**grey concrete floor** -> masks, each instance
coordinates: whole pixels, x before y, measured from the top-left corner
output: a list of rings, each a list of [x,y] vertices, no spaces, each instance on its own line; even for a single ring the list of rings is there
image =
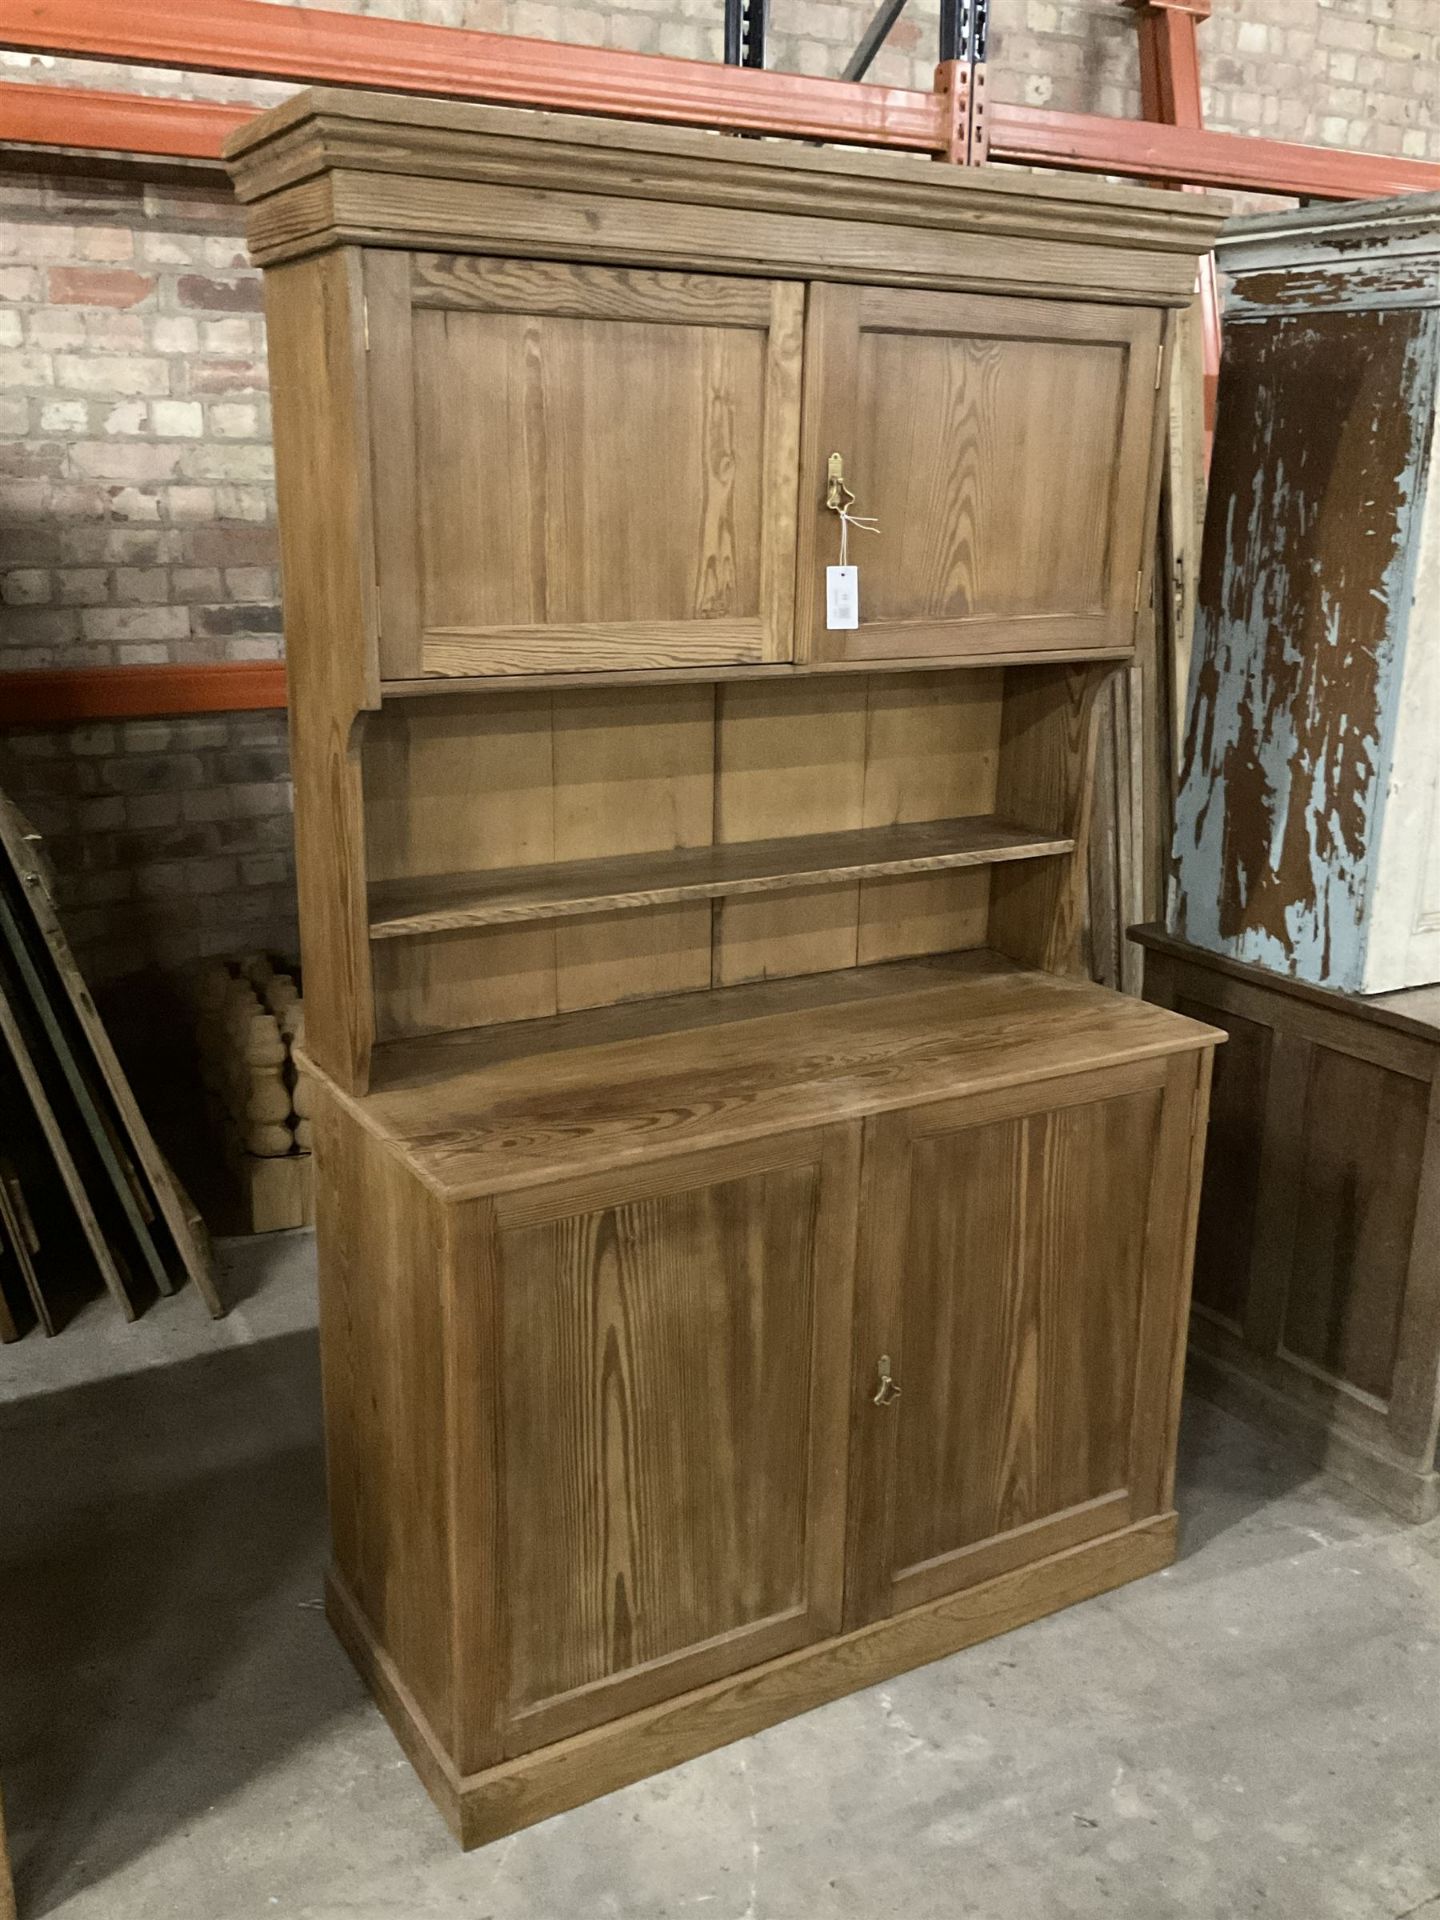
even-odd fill
[[[672,1920],[933,1920],[1393,1920],[1440,1910],[1440,1524],[1412,1530],[1200,1402],[1187,1408],[1181,1490],[1183,1554],[1175,1569],[712,1754],[466,1857],[455,1846],[331,1637],[318,1606],[325,1536],[310,1242],[286,1235],[229,1250],[232,1316],[215,1328],[185,1294],[122,1330],[103,1307],[46,1347],[33,1338],[0,1356],[0,1754],[24,1920],[430,1920]]]

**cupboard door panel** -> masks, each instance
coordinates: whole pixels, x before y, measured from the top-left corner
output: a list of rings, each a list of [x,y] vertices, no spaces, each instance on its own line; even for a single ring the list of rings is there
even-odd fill
[[[1141,1066],[990,1102],[953,1103],[868,1123],[856,1362],[853,1566],[847,1625],[903,1609],[1120,1526],[1148,1511],[1134,1455],[1138,1400],[1137,1357],[1161,1323],[1153,1305],[1146,1321],[1146,1287],[1175,1287],[1166,1226],[1158,1222],[1154,1197],[1160,1160],[1165,1065]],[[901,1391],[890,1405],[876,1405],[881,1353]]]
[[[841,1611],[842,1506],[856,1146],[854,1130],[839,1129],[588,1182],[585,1187],[497,1201],[503,1452],[503,1583],[509,1614],[508,1749],[519,1752],[836,1631]]]
[[[779,660],[791,655],[802,289],[798,284],[484,259],[394,255],[369,263],[371,384],[387,431],[377,442],[377,484],[388,496],[380,511],[381,651],[384,676],[489,674]]]
[[[1161,327],[1157,313],[1074,303],[879,289],[813,287],[808,328],[798,623],[799,658],[892,659],[1122,648],[1131,644],[1144,538]],[[876,519],[880,531],[853,533],[848,556],[859,568],[860,627],[848,633],[825,630],[824,568],[839,558],[839,521],[824,505],[828,458],[839,452],[856,513]]]

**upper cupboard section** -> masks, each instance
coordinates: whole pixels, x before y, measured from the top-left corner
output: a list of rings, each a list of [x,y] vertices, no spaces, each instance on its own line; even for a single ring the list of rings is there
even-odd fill
[[[363,256],[363,285],[380,667],[382,680],[802,663],[919,663],[1113,652],[1130,646],[1149,508],[1152,433],[1163,330],[1156,309],[378,249]],[[825,505],[831,457],[838,453],[855,512],[879,523],[848,542],[859,571],[860,626],[847,632],[826,628],[825,569],[839,558],[839,517]]]

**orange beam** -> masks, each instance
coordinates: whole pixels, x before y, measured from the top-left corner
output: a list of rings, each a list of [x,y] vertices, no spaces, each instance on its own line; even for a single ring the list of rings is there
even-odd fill
[[[1199,129],[1203,124],[1196,24],[1210,15],[1210,0],[1128,0],[1138,15],[1142,112],[1147,121]]]
[[[85,88],[50,87],[42,83],[0,82],[0,138],[9,143],[84,148],[88,150],[218,161],[225,137],[256,116],[256,108],[156,98]]]
[[[1209,16],[1209,0],[1129,0],[1138,15],[1143,119],[1194,130],[1203,127],[1203,104],[1197,28],[1200,21]],[[1213,254],[1201,261],[1198,283],[1200,301],[1203,373],[1204,456],[1208,472],[1215,425],[1222,340],[1222,323],[1217,272]]]
[[[0,725],[11,727],[65,726],[98,720],[285,708],[287,704],[285,669],[282,663],[214,663],[0,673]]]
[[[321,84],[337,84],[758,132],[782,133],[852,144],[931,150],[941,147],[942,107],[934,94],[608,49],[574,47],[530,38],[243,0],[14,0],[6,0],[0,24],[0,46],[13,49]]]
[[[992,101],[988,107],[991,159],[1010,163],[1149,178],[1181,184],[1339,200],[1440,191],[1440,164],[1103,116],[1060,112]],[[26,82],[0,83],[0,139],[11,143],[218,161],[224,136],[253,115],[253,109],[138,96]],[[949,96],[911,93],[935,118],[934,152],[947,149]],[[646,117],[625,100],[614,100],[607,110],[613,114]],[[877,135],[870,145],[916,145],[908,135],[900,142]],[[785,122],[770,131],[797,133],[805,129]],[[765,76],[738,68],[752,81]],[[556,50],[577,57],[580,49]]]
[[[1250,136],[992,102],[989,107],[991,158],[1012,163],[1151,178],[1178,184],[1334,200],[1362,199],[1440,190],[1440,164],[1276,141]]]

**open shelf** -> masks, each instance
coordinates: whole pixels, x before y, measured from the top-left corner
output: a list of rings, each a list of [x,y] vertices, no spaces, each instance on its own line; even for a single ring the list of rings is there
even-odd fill
[[[599,859],[408,879],[375,886],[371,893],[370,939],[381,941],[453,929],[560,918],[711,897],[757,893],[873,877],[946,870],[1069,854],[1075,841],[989,815],[707,846]]]

